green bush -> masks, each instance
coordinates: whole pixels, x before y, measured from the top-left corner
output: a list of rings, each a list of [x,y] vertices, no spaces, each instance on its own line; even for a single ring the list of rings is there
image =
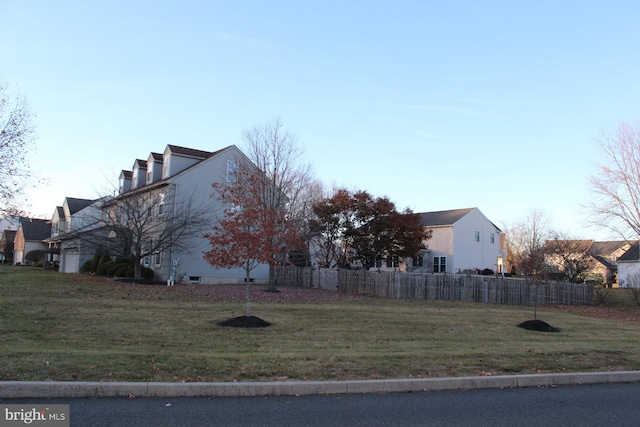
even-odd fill
[[[90,273],[94,272],[93,267],[93,260],[89,260],[85,262],[80,269],[80,272],[83,273]]]
[[[123,267],[127,269],[132,268],[132,261],[123,259],[113,261],[106,263],[106,274],[109,276],[118,276],[117,273]],[[118,277],[123,277],[122,275]]]
[[[93,258],[91,262],[91,267],[90,271],[91,273],[95,273],[97,271],[99,263],[102,257],[102,255],[98,253],[96,253]]]
[[[97,269],[95,272],[98,275],[102,276],[106,276],[107,275],[107,271],[109,267],[112,262],[111,257],[107,255],[103,255],[100,259]]]

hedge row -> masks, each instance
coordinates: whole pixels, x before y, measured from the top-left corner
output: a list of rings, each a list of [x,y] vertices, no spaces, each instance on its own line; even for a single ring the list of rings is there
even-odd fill
[[[102,276],[117,277],[134,277],[134,261],[130,260],[124,260],[120,259],[114,260],[108,255],[95,255],[92,259],[88,261],[81,267],[80,272],[86,273],[90,273]],[[153,270],[142,266],[142,277],[146,279],[151,279],[155,276]]]

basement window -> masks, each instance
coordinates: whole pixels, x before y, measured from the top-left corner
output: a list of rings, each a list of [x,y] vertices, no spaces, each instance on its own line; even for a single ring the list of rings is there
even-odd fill
[[[188,281],[194,283],[200,283],[201,277],[199,276],[189,276]]]

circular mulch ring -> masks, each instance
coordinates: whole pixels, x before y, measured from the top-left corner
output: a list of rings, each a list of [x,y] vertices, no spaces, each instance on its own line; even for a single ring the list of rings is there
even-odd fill
[[[243,328],[262,328],[271,326],[271,324],[265,321],[258,317],[254,316],[241,316],[233,318],[220,322],[216,323],[220,326],[226,327]]]
[[[529,330],[544,332],[560,332],[560,329],[552,326],[549,324],[541,320],[529,320],[516,325],[519,327]]]

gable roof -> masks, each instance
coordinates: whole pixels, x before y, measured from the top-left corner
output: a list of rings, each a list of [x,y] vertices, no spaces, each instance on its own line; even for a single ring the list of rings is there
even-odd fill
[[[137,159],[134,161],[134,169],[136,165],[137,165],[139,169],[146,169],[147,167],[147,160]]]
[[[159,153],[151,152],[149,157],[153,159],[155,161],[162,162],[163,160],[163,154]]]
[[[72,215],[85,208],[91,205],[94,201],[89,199],[85,199],[73,198],[68,197],[66,198],[70,213]]]
[[[638,241],[637,241],[633,243],[632,243],[631,247],[621,256],[617,259],[618,262],[621,261],[625,262],[640,261],[640,245]]]
[[[622,249],[631,242],[623,241],[604,241],[600,242],[596,241],[593,244],[590,250],[591,255],[596,256],[605,256],[614,254],[617,251]]]
[[[25,241],[40,241],[50,237],[51,233],[51,226],[49,220],[41,219],[21,218],[20,223]]]
[[[108,204],[122,196],[129,196],[147,191],[151,189],[166,185],[173,179],[178,176],[181,175],[211,158],[231,148],[238,148],[233,145],[212,152],[171,145],[170,144],[166,146],[165,152],[168,150],[175,154],[192,157],[198,159],[198,161],[168,177],[156,180],[151,183],[145,183],[145,184],[121,193],[116,197],[110,200],[106,200],[105,203]],[[129,178],[131,175],[131,171],[122,170],[121,172],[125,178]]]
[[[440,211],[420,213],[422,224],[424,226],[443,226],[452,225],[471,212],[478,208],[467,208],[463,209],[459,209]]]
[[[167,145],[167,148],[172,152],[176,154],[204,159],[216,153],[217,152],[212,152],[195,149],[184,147],[177,146],[173,145]]]

